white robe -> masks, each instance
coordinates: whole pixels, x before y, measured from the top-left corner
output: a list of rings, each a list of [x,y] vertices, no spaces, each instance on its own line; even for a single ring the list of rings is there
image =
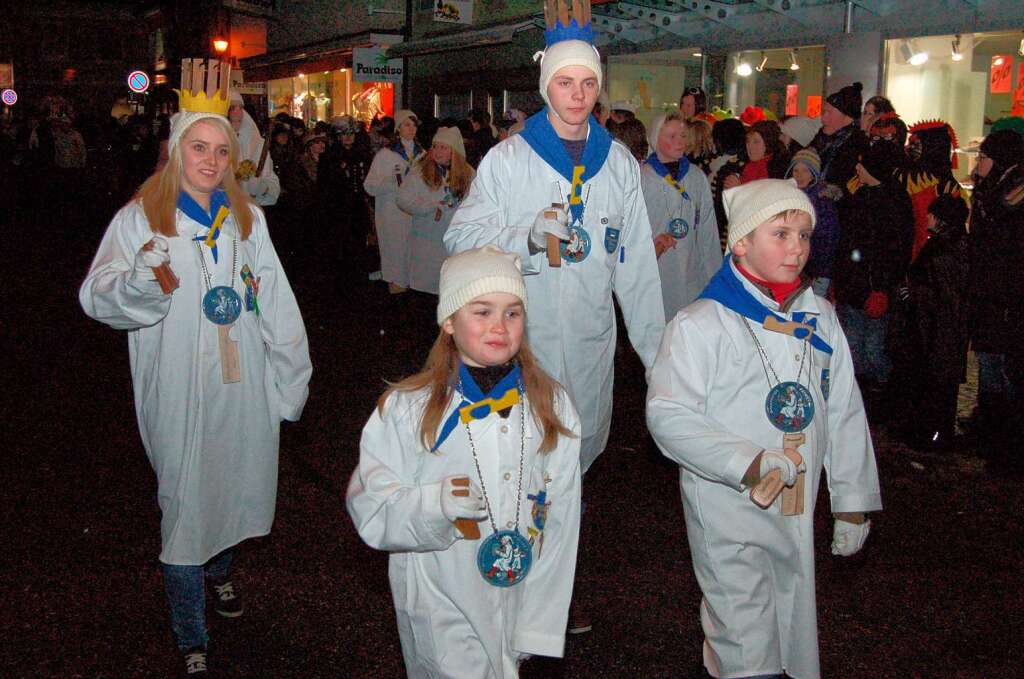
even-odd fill
[[[375,197],[375,222],[381,258],[381,271],[383,280],[405,287],[409,286],[410,251],[412,222],[410,214],[399,209],[396,198],[399,186],[395,174],[402,176],[404,184],[410,164],[400,155],[389,148],[381,148],[374,157],[363,185],[368,194]]]
[[[581,464],[584,474],[605,447],[610,431],[616,331],[613,293],[620,303],[631,343],[649,372],[665,322],[650,225],[642,197],[638,165],[624,145],[614,141],[602,169],[581,189],[585,200],[584,225],[591,239],[589,255],[581,262],[549,267],[545,253],[530,254],[528,243],[530,229],[538,213],[560,197],[564,203],[570,184],[536,153],[522,136],[516,134],[492,148],[482,161],[467,198],[457,211],[444,240],[451,254],[491,243],[521,256],[529,301],[527,328],[530,345],[546,372],[565,386],[579,412],[582,426]],[[604,242],[614,228],[620,229],[617,245],[609,253]]]
[[[413,167],[397,191],[396,201],[399,208],[411,216],[409,280],[409,288],[437,295],[439,291],[439,279],[441,266],[448,254],[442,241],[456,208],[441,205],[445,195],[444,183],[438,189],[430,189],[423,180],[418,164],[414,162]],[[440,218],[436,217],[440,207]]]
[[[78,297],[87,315],[127,334],[138,425],[145,450],[158,478],[162,544],[160,560],[171,565],[199,565],[246,538],[268,534],[275,515],[280,419],[298,420],[306,400],[311,368],[304,325],[293,294],[270,239],[262,211],[255,207],[250,239],[237,242],[238,254],[233,287],[243,299],[243,311],[230,332],[239,347],[241,382],[222,384],[217,327],[203,316],[200,304],[206,289],[194,236],[208,229],[177,211],[179,237],[169,238],[171,268],[180,280],[180,287],[167,297],[155,282],[130,283],[135,253],[153,236],[140,204],[132,202],[117,213],[107,230]],[[230,284],[233,240],[239,234],[233,216],[226,218],[218,242],[219,262],[214,264],[208,248],[202,246],[214,286]],[[244,310],[245,288],[239,273],[245,263],[261,281],[257,299],[261,314]]]
[[[667,224],[674,218],[683,218],[688,226],[688,231],[682,239],[676,239],[676,246],[664,252],[658,259],[658,265],[666,320],[670,320],[682,309],[694,301],[721,266],[723,257],[712,196],[708,182],[700,168],[691,164],[683,180],[689,200],[685,199],[675,188],[670,186],[646,163],[640,167],[642,187],[653,236],[668,232]]]
[[[820,335],[835,350],[831,357],[808,346],[806,359],[811,367],[809,385],[805,366],[801,383],[809,387],[817,410],[805,433],[808,441],[798,449],[807,465],[803,515],[781,516],[779,499],[765,511],[754,505],[740,480],[761,449],[781,449],[784,436],[765,417],[765,401],[769,388],[757,349],[740,315],[711,300],[699,300],[685,309],[667,326],[648,390],[647,425],[663,454],[680,465],[680,481],[688,538],[696,575],[703,593],[700,615],[705,636],[704,663],[713,676],[732,677],[786,672],[795,679],[820,677],[816,615],[813,518],[822,469],[827,472],[832,512],[859,512],[881,510],[879,483],[873,448],[847,342],[831,305],[806,289],[783,316],[790,319],[794,310],[816,315]],[[795,380],[803,351],[803,341],[751,324],[781,381]],[[738,273],[745,287],[770,309],[777,310],[778,306]],[[823,371],[829,370],[830,393],[827,401],[822,391]]]
[[[390,552],[389,576],[408,676],[462,679],[512,679],[518,676],[518,661],[525,655],[562,656],[575,570],[580,514],[579,438],[560,437],[556,448],[545,455],[537,452],[543,435],[526,409],[526,439],[521,439],[521,406],[515,405],[505,420],[495,414],[469,423],[485,487],[499,531],[515,528],[521,447],[525,444],[519,524],[520,533],[527,538],[535,501],[528,498],[545,489],[549,505],[542,543],[535,539],[532,568],[520,584],[500,589],[485,582],[475,562],[481,541],[493,533],[488,520],[480,522],[481,540],[466,540],[444,516],[439,502],[443,479],[450,476],[468,476],[480,485],[465,426],[460,424],[434,454],[419,442],[419,428],[427,391],[391,394],[381,416],[375,408],[362,433],[359,463],[348,485],[347,508],[362,539],[371,547]],[[579,422],[565,394],[557,400],[557,413],[562,423],[579,437]],[[444,417],[458,404],[453,397]]]
[[[258,177],[240,182],[241,187],[248,192],[254,202],[261,206],[270,206],[275,205],[280,195],[281,190],[280,181],[274,170],[274,164],[269,152],[262,172]],[[254,166],[258,167],[264,141],[255,122],[243,108],[243,117],[238,134],[241,154],[238,162],[249,160]]]

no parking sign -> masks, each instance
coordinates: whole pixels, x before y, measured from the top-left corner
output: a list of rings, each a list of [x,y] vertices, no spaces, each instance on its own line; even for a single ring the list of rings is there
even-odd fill
[[[137,70],[130,73],[128,77],[128,85],[131,91],[135,93],[143,93],[147,91],[150,85],[150,78],[144,71]]]
[[[18,96],[14,89],[4,89],[0,95],[0,99],[2,99],[3,103],[9,106],[13,106],[18,100]]]

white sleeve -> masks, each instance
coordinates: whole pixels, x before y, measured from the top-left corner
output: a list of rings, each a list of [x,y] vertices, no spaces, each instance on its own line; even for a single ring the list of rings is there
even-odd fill
[[[581,510],[581,475],[579,461],[581,437],[578,417],[568,397],[563,392],[559,399],[559,416],[563,424],[573,432],[574,437],[560,437],[557,447],[548,454],[554,464],[547,469],[552,481],[547,486],[547,499],[551,503],[544,526],[544,543],[540,558],[536,560],[526,580],[522,583],[523,597],[512,642],[513,650],[525,654],[562,657],[576,564]]]
[[[684,310],[667,326],[649,384],[647,398],[646,417],[648,429],[662,453],[687,470],[706,479],[727,485],[738,491],[744,490],[742,479],[750,465],[762,449],[751,441],[726,431],[707,415],[708,391],[719,369],[715,348],[703,335],[694,320]]]
[[[305,327],[296,299],[269,235],[262,210],[255,208],[253,230],[258,233],[260,240],[257,250],[254,275],[260,280],[257,297],[260,313],[260,326],[275,384],[282,403],[281,418],[296,422],[300,417],[309,393],[308,385],[312,372]]]
[[[450,254],[493,244],[508,252],[520,255],[523,274],[535,274],[539,272],[544,258],[544,253],[531,254],[529,246],[529,236],[532,225],[510,225],[506,223],[508,192],[507,187],[512,186],[510,161],[515,161],[512,145],[506,142],[492,148],[482,160],[469,192],[457,209],[444,236],[444,243]]]
[[[252,196],[254,201],[261,206],[270,206],[275,205],[280,196],[281,190],[281,186],[279,178],[275,173],[273,160],[268,151],[268,155],[263,168],[262,172],[256,181],[250,180],[246,184],[251,183],[256,188],[257,194]],[[262,154],[263,141],[260,137],[260,142],[257,147]],[[258,164],[259,157],[257,155],[256,164]]]
[[[373,159],[363,184],[365,191],[370,195],[376,197],[386,196],[397,191],[398,185],[395,175],[395,163],[391,161],[394,153],[386,149],[380,149]]]
[[[426,185],[418,171],[415,167],[398,188],[396,196],[396,201],[399,208],[410,215],[419,215],[434,212],[440,205],[439,199],[434,194]]]
[[[445,550],[456,541],[458,534],[454,524],[446,519],[441,508],[441,482],[419,485],[414,480],[415,456],[428,454],[416,445],[418,422],[414,416],[418,409],[403,412],[401,400],[393,393],[385,404],[383,417],[376,408],[362,431],[359,462],[349,482],[346,498],[346,506],[360,536],[371,548],[393,552],[420,552]]]
[[[622,253],[614,271],[613,288],[621,309],[631,343],[649,373],[658,350],[658,344],[665,327],[665,322],[662,289],[649,218],[640,187],[639,166],[630,158],[632,176],[626,194],[623,198],[626,211],[624,215]]]
[[[698,199],[695,207],[698,213],[695,217],[698,227],[699,246],[702,254],[701,261],[703,268],[703,281],[710,281],[721,267],[724,257],[718,227],[713,198],[708,181],[700,171],[699,187],[696,192]]]
[[[152,326],[162,321],[169,310],[173,294],[164,295],[155,280],[130,282],[136,252],[153,236],[140,205],[133,203],[119,211],[108,226],[88,273],[79,290],[79,302],[87,315],[118,330],[130,330]]]
[[[828,414],[829,442],[824,460],[832,512],[864,512],[882,510],[882,505],[876,459],[861,395],[855,380],[853,363],[845,335],[832,315],[836,330],[831,343],[834,348],[829,368],[831,385],[828,402]],[[819,298],[818,305],[828,304]]]

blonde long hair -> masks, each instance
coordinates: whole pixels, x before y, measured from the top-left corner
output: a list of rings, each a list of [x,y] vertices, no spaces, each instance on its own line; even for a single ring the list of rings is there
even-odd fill
[[[458,379],[459,354],[452,335],[441,328],[421,371],[389,386],[377,403],[378,413],[382,413],[386,401],[393,392],[413,392],[428,388],[430,392],[419,427],[419,435],[422,445],[429,450],[433,448],[438,430],[450,400],[451,392]],[[523,386],[530,405],[530,413],[543,431],[543,436],[539,449],[540,453],[548,453],[556,447],[558,436],[575,436],[560,420],[555,410],[555,396],[558,384],[540,368],[524,337],[516,358],[520,368]]]
[[[177,236],[176,219],[177,202],[182,184],[183,166],[179,143],[169,150],[168,162],[145,181],[131,200],[140,202],[152,232],[168,237]],[[229,165],[222,181],[222,186],[226,193],[242,240],[247,240],[251,232],[252,223],[251,200],[246,192],[241,189],[234,175],[239,163],[240,147],[236,134],[226,118],[201,118],[188,127],[181,136],[182,143],[190,128],[199,122],[209,122],[219,127],[229,141]]]
[[[715,147],[712,135],[712,128],[706,121],[696,118],[683,119],[683,124],[690,134],[691,140],[691,145],[687,152],[688,155],[695,158],[712,158],[715,154]]]
[[[468,192],[475,175],[475,172],[462,155],[452,149],[450,167],[448,171],[448,185],[452,194],[461,201]],[[427,152],[417,161],[421,175],[425,184],[432,190],[436,190],[442,186],[443,178],[437,166],[429,152]]]

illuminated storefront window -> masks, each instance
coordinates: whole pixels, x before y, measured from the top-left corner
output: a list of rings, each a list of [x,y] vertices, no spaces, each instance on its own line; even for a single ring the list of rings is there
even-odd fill
[[[367,123],[380,116],[394,114],[394,84],[382,82],[359,82],[352,80],[350,69],[310,73],[300,73],[294,77],[269,81],[267,86],[268,98],[268,112],[271,117],[283,112],[303,120],[308,127],[319,121],[329,122],[334,116],[351,115]]]
[[[688,87],[699,87],[701,83],[701,51],[698,47],[627,55],[610,56],[608,60],[607,89],[610,102],[629,101],[636,109],[636,115],[646,126],[659,114],[677,108],[683,91]]]
[[[934,36],[886,41],[885,93],[908,126],[919,121],[938,118],[952,125],[961,146],[961,160],[953,174],[963,181],[973,168],[977,143],[987,134],[991,123],[1004,116],[1024,114],[1024,46],[1021,31]]]
[[[749,106],[761,107],[780,120],[789,114],[816,117],[820,115],[823,92],[825,51],[823,46],[802,46],[804,47],[733,52],[728,55],[725,66],[724,108],[731,109],[737,116]]]

